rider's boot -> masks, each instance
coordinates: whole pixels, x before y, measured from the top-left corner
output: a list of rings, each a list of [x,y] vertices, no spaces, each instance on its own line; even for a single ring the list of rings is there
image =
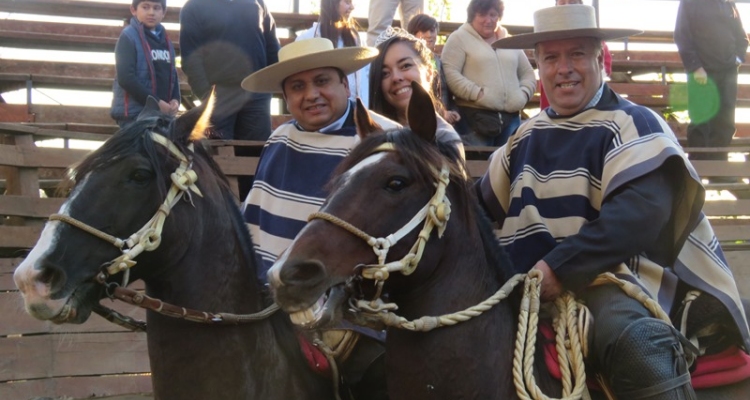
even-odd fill
[[[693,390],[682,344],[675,329],[661,320],[653,318],[641,318],[629,324],[619,336],[612,349],[604,374],[617,398],[621,400],[636,400],[640,399],[657,400],[695,400],[696,396]]]

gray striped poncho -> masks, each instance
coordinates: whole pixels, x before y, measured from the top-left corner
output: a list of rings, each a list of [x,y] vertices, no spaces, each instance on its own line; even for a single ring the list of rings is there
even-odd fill
[[[670,228],[675,238],[650,254],[643,252],[618,265],[612,265],[610,270],[620,277],[638,284],[668,312],[683,299],[674,299],[678,281],[682,281],[716,297],[727,307],[743,337],[745,349],[750,349],[750,334],[737,287],[711,226],[701,210],[705,195],[698,176],[666,122],[650,109],[636,105],[618,96],[605,85],[602,98],[596,106],[569,117],[556,117],[546,110],[523,124],[507,143],[493,154],[488,171],[478,183],[480,197],[491,216],[501,223],[500,240],[519,272],[526,272],[567,237],[575,235],[584,224],[597,218],[603,202],[620,187],[657,169],[668,160],[677,162],[679,172],[672,178],[683,180],[685,191],[674,209]],[[665,265],[658,265],[653,259],[672,261]]]

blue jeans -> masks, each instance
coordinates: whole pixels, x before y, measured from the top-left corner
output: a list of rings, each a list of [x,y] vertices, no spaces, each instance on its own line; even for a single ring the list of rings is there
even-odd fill
[[[216,85],[216,104],[211,121],[218,138],[229,140],[250,140],[265,141],[271,135],[271,124],[270,107],[271,95],[250,93],[237,86],[224,86]]]
[[[250,140],[263,141],[267,140],[271,133],[271,123],[270,108],[271,94],[264,94],[250,93],[238,86],[222,86],[216,85],[216,104],[211,118],[211,122],[217,139],[235,140]],[[239,197],[240,201],[244,200],[252,187],[253,180],[251,176],[238,176]],[[239,146],[235,148],[235,156],[251,156],[252,148]],[[254,175],[255,171],[247,171],[247,175]]]

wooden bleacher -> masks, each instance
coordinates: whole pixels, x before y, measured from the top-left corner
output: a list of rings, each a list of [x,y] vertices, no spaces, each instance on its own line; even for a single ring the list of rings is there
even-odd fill
[[[613,68],[625,81],[612,83],[616,90],[633,101],[660,111],[685,109],[686,99],[684,84],[668,84],[664,81],[631,82],[633,76],[646,73],[682,73],[681,61],[677,52],[665,52],[625,50],[613,52]],[[0,42],[9,47],[51,50],[72,50],[111,53],[121,30],[120,26],[106,26],[81,23],[72,24],[51,22],[16,21],[0,19]],[[64,62],[40,62],[0,59],[0,93],[18,89],[51,88],[110,91],[114,72],[114,65]],[[125,23],[130,17],[129,9],[121,4],[84,2],[79,0],[26,0],[0,3],[0,11],[57,16],[99,18]],[[50,123],[61,121],[102,124],[110,123],[107,106],[83,108],[60,106],[45,106],[32,103],[25,108],[0,103],[0,115],[6,121]],[[288,28],[292,31],[309,27],[317,17],[313,15],[274,13],[278,28]],[[647,32],[642,35],[630,38],[629,43],[648,42],[671,43],[669,32]],[[182,71],[178,69],[183,93],[183,103],[186,108],[192,107],[195,101]],[[740,85],[737,107],[750,107],[750,85]],[[178,22],[180,8],[168,7],[165,22],[174,23]],[[441,34],[447,35],[458,27],[460,23],[441,23]],[[738,124],[738,137],[750,137],[750,124]],[[506,26],[514,34],[529,32],[529,27]],[[170,31],[170,35],[179,52],[179,31]],[[528,108],[538,107],[538,93],[529,103]],[[742,72],[750,72],[750,63],[742,66]],[[686,131],[684,126],[675,126],[678,133]],[[275,120],[281,123],[289,117],[279,116]],[[366,19],[359,19],[361,26],[367,26]],[[292,39],[281,39],[285,43]]]
[[[68,166],[82,159],[88,153],[82,150],[38,147],[34,142],[49,139],[103,141],[115,132],[116,127],[109,117],[109,104],[98,107],[78,107],[35,104],[3,104],[2,93],[16,89],[55,88],[110,91],[115,67],[106,63],[46,62],[0,59],[0,189],[5,192],[0,197],[0,361],[0,400],[11,400],[65,396],[77,398],[101,397],[129,393],[147,393],[151,391],[145,335],[128,332],[97,317],[82,325],[56,325],[31,319],[23,312],[19,294],[12,280],[12,273],[29,247],[33,246],[48,215],[57,211],[64,200],[55,196],[54,189]],[[72,50],[111,53],[121,30],[121,26],[102,26],[80,22],[71,24],[6,20],[0,20],[0,43],[5,47],[47,50]],[[658,110],[685,103],[679,85],[659,81],[633,82],[628,78],[645,73],[683,72],[679,56],[673,52],[627,51],[613,52],[615,71],[625,74],[628,79],[612,83],[614,88],[632,100]],[[750,199],[708,201],[704,210],[712,221],[745,297],[750,297],[750,269],[746,265],[750,255]],[[76,0],[0,0],[0,12],[108,19],[123,23],[131,17],[126,4],[93,3]],[[237,177],[255,173],[262,142],[211,141],[215,158],[234,186]],[[742,163],[703,161],[694,163],[701,177],[749,177],[749,160]],[[467,148],[468,169],[474,178],[485,172],[491,148]],[[293,31],[309,27],[317,16],[274,13],[277,26]],[[750,155],[750,125],[739,125],[738,136],[748,137],[735,139],[729,151]],[[669,43],[672,37],[666,32],[648,32],[628,42]],[[740,195],[749,194],[748,185],[737,184],[721,185],[712,184],[711,189],[728,189]],[[113,303],[120,312],[141,319],[144,311]],[[750,85],[740,87],[740,104],[750,107]],[[252,156],[238,157],[233,154],[235,146],[247,146],[253,149]],[[179,8],[169,6],[165,22],[178,23]],[[180,74],[186,107],[193,100],[184,76]],[[441,23],[441,34],[445,35],[456,29],[461,23]],[[529,32],[531,28],[508,26],[512,34]],[[170,31],[170,35],[179,50],[179,32]],[[274,125],[286,121],[287,115],[274,116]],[[674,124],[675,132],[684,134],[684,125]],[[750,72],[750,64],[742,65],[742,72]],[[694,149],[691,151],[718,151],[723,149]],[[535,97],[528,107],[534,107],[539,101]],[[366,27],[368,21],[359,19],[360,26]],[[40,198],[40,189],[50,197]]]

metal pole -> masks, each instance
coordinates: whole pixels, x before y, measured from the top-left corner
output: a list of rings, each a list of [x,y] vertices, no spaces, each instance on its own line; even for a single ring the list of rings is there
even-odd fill
[[[293,13],[295,14],[299,14],[300,9],[299,6],[299,0],[293,0]]]
[[[595,9],[596,22],[597,26],[600,26],[600,11],[599,0],[592,0],[592,5]]]

